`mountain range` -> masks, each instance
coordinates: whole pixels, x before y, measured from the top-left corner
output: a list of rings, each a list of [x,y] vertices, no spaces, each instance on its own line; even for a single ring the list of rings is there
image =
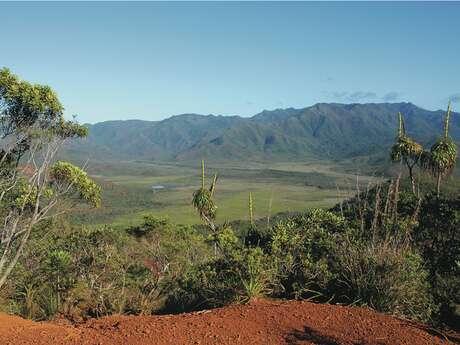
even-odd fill
[[[364,156],[373,157],[380,157],[387,152],[395,138],[398,124],[398,112],[403,113],[408,134],[426,145],[430,145],[441,135],[445,110],[431,111],[423,109],[411,103],[379,103],[357,104],[321,103],[301,109],[287,109],[265,110],[251,117],[186,114],[174,116],[161,121],[143,121],[139,120],[109,121],[88,125],[90,132],[89,137],[70,144],[65,150],[65,155],[72,158],[84,158],[110,160],[140,160],[187,161],[205,159],[214,161],[229,160],[285,161],[291,160],[326,159],[338,160]],[[453,113],[451,117],[450,133],[456,142],[460,141],[460,113]]]

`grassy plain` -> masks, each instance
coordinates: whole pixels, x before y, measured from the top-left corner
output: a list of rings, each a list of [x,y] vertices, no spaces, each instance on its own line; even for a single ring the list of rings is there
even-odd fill
[[[208,164],[206,171],[209,183],[213,174],[217,173],[219,177],[216,193],[218,208],[218,221],[247,219],[247,208],[248,192],[253,192],[255,217],[263,217],[285,211],[301,211],[313,207],[330,207],[356,192],[356,174],[349,173],[350,167],[341,166],[333,162],[313,161],[308,163],[301,162],[275,163],[248,163]],[[110,224],[116,227],[124,227],[139,224],[144,215],[149,213],[169,217],[174,223],[195,224],[201,222],[191,206],[192,192],[200,186],[200,170],[199,163],[156,163],[140,161],[130,162],[89,162],[88,171],[103,187],[103,206],[97,210],[75,209],[70,217],[78,223],[95,225]],[[371,176],[359,176],[359,185],[364,186],[377,179]],[[153,190],[151,186],[163,186],[163,189]]]

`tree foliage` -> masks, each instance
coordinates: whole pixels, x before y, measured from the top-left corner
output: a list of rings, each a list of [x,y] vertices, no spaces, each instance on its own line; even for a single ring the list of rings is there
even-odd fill
[[[21,80],[5,68],[0,70],[0,288],[4,283],[16,264],[26,245],[34,228],[42,221],[64,211],[65,200],[76,200],[75,196],[97,207],[100,202],[100,191],[94,182],[89,179],[83,171],[69,163],[62,162],[54,163],[54,157],[67,140],[87,136],[87,129],[74,121],[66,121],[63,114],[64,110],[55,92],[48,86],[37,85]]]
[[[74,191],[81,200],[84,200],[95,207],[99,207],[101,203],[101,197],[100,199],[101,189],[94,181],[88,177],[87,173],[75,166],[67,162],[57,161],[50,169],[50,174],[53,184],[67,185],[69,189]]]
[[[415,179],[413,171],[414,167],[416,166],[420,159],[423,149],[421,145],[407,135],[406,133],[403,116],[399,112],[399,125],[398,136],[396,139],[396,143],[392,146],[390,155],[392,162],[398,162],[402,161],[406,166],[408,170],[413,192],[415,195]]]
[[[433,144],[429,151],[424,152],[422,156],[422,165],[427,170],[437,179],[437,195],[440,195],[441,180],[452,172],[455,166],[457,158],[457,146],[449,136],[449,126],[451,111],[451,104],[449,103],[444,122],[444,126],[443,137]]]

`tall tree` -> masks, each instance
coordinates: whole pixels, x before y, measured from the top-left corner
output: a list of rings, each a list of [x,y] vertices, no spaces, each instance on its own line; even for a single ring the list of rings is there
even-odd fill
[[[408,170],[409,176],[411,182],[412,190],[415,195],[416,192],[415,179],[413,170],[419,161],[422,154],[423,150],[422,146],[406,134],[405,126],[403,116],[401,113],[398,113],[399,120],[399,124],[398,135],[396,139],[396,143],[392,147],[390,156],[393,162],[403,162],[406,166]]]
[[[451,103],[449,102],[447,111],[444,122],[444,129],[442,138],[438,140],[431,148],[430,151],[425,151],[422,156],[422,166],[426,169],[436,178],[436,187],[437,195],[439,198],[442,179],[450,174],[453,170],[455,166],[457,158],[457,146],[449,136],[449,126],[451,111]]]
[[[66,121],[63,116],[64,109],[53,90],[49,86],[36,85],[23,81],[5,68],[0,70],[0,289],[4,284],[21,255],[33,231],[38,229],[37,225],[44,220],[64,212],[76,202],[83,200],[94,206],[100,205],[100,189],[82,170],[66,162],[56,162],[55,158],[58,151],[67,140],[87,136],[87,129],[74,121]]]

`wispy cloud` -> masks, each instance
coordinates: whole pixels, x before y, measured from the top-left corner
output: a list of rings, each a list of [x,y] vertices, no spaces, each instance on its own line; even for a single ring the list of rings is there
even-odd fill
[[[401,95],[399,92],[393,91],[391,91],[387,93],[381,98],[386,102],[393,102],[399,99],[400,99]]]
[[[452,95],[448,97],[449,101],[450,101],[454,103],[460,103],[460,93],[455,93],[457,94],[452,94]]]
[[[375,92],[367,91],[358,91],[350,92],[344,91],[341,91],[337,92],[332,92],[332,97],[339,100],[349,102],[358,102],[374,100],[378,97],[377,96]]]
[[[373,92],[365,91],[358,91],[348,94],[347,98],[351,101],[355,102],[370,100],[376,99],[377,98],[377,94]]]
[[[348,94],[348,92],[332,92],[332,96],[337,99],[341,99],[345,98]]]
[[[337,91],[329,93],[334,99],[346,102],[360,102],[377,101],[392,102],[400,99],[401,94],[399,92],[393,91],[388,92],[381,96],[376,93],[372,91],[355,91],[351,92],[345,91]]]

